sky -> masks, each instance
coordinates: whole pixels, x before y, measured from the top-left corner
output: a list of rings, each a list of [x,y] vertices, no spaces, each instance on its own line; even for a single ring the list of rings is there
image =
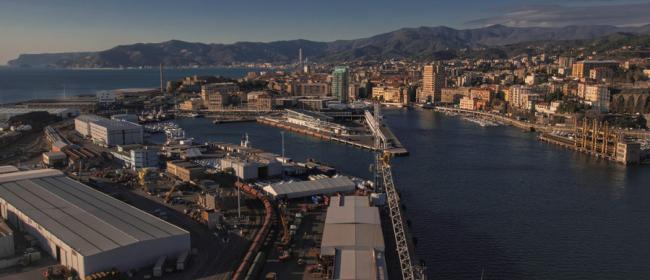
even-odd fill
[[[460,29],[475,28],[496,24],[512,26],[557,26],[602,24],[622,26],[650,24],[650,0],[237,0],[233,1],[217,0],[24,0],[0,0],[0,66],[22,53],[43,53],[104,50],[118,45],[142,42],[160,42],[172,39],[209,43],[231,43],[239,41],[269,41],[299,39],[322,41],[362,38],[406,27],[433,26],[443,25]]]

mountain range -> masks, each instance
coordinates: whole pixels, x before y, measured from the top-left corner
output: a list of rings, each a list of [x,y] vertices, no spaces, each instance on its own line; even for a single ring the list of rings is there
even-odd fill
[[[24,67],[50,67],[69,68],[74,67],[95,68],[156,66],[162,63],[167,66],[210,66],[249,62],[291,63],[297,60],[298,49],[302,48],[304,56],[313,61],[337,62],[364,59],[408,58],[431,58],[435,59],[456,57],[459,50],[476,50],[495,49],[503,51],[505,47],[530,42],[546,42],[591,40],[613,35],[625,37],[650,34],[650,25],[635,27],[621,27],[602,25],[585,26],[547,27],[507,27],[500,24],[476,29],[455,29],[443,26],[431,27],[405,28],[365,38],[350,40],[340,40],[329,42],[319,42],[300,39],[269,42],[239,42],[231,44],[213,44],[189,42],[174,40],[158,43],[141,43],[117,46],[104,51],[39,54],[22,54],[16,59],[9,61],[9,66]],[[498,51],[496,55],[505,55]]]

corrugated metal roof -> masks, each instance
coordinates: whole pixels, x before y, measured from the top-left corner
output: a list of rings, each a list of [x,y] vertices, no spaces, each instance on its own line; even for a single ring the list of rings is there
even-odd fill
[[[372,250],[349,250],[340,250],[336,252],[335,263],[334,279],[346,280],[350,280],[354,279],[358,280],[383,279],[387,279],[386,265],[383,253]]]
[[[370,205],[370,201],[368,197],[366,196],[343,196],[341,197],[337,196],[331,198],[330,205],[329,207],[365,207],[369,207]]]
[[[360,249],[367,250],[372,249],[384,252],[385,248],[381,226],[373,224],[325,224],[321,245],[321,255],[334,255],[336,249]]]
[[[321,256],[334,256],[334,279],[387,279],[384,256],[385,248],[378,207],[371,207],[367,196],[345,196],[343,197],[333,197],[327,212],[321,245]]]
[[[380,218],[378,209],[374,207],[329,207],[326,216],[325,224],[343,224],[347,223],[358,224],[380,224]]]
[[[31,171],[0,174],[0,197],[26,215],[37,224],[41,226],[82,255],[87,256],[142,241],[190,233],[144,212],[65,176],[57,170],[37,170]]]
[[[137,130],[138,129],[142,129],[142,127],[138,124],[133,123],[131,122],[118,120],[104,119],[100,119],[98,120],[92,121],[90,122],[91,126],[94,125],[104,127],[108,129],[133,129]]]
[[[264,190],[274,196],[287,196],[288,198],[292,198],[308,196],[316,194],[325,194],[339,192],[349,192],[355,190],[355,183],[347,177],[339,177],[335,178],[330,178],[308,181],[303,181],[287,183],[280,183],[264,187]]]

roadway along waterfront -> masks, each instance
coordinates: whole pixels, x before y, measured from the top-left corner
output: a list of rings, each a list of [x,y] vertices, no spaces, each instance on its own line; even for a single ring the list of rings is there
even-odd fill
[[[448,117],[432,111],[399,109],[384,111],[385,122],[411,153],[409,157],[393,159],[393,172],[396,184],[406,205],[406,214],[412,225],[411,230],[417,241],[417,254],[426,261],[429,276],[433,279],[480,279],[481,269],[485,270],[485,279],[642,279],[650,274],[650,236],[650,203],[650,166],[627,167],[538,141],[535,135],[512,127],[482,127],[455,117]],[[293,133],[286,133],[287,155],[301,161],[309,157],[331,164],[345,173],[371,178],[368,168],[373,156],[368,151]],[[254,123],[211,124],[208,119],[186,119],[177,121],[196,139],[237,142],[245,132],[249,133],[254,146],[276,153],[281,152],[281,137],[278,129]]]

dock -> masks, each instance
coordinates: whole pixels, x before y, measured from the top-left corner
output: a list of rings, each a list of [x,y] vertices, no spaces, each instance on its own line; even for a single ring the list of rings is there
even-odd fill
[[[352,146],[358,148],[373,151],[378,151],[378,149],[374,147],[374,143],[373,136],[350,136],[346,138],[299,125],[289,123],[281,120],[281,119],[265,116],[257,117],[257,122],[263,124],[293,132],[317,138],[323,140],[331,141]],[[408,155],[408,151],[404,148],[395,135],[391,132],[389,128],[384,127],[384,131],[389,134],[394,145],[384,150],[385,151],[395,156],[404,156]]]

